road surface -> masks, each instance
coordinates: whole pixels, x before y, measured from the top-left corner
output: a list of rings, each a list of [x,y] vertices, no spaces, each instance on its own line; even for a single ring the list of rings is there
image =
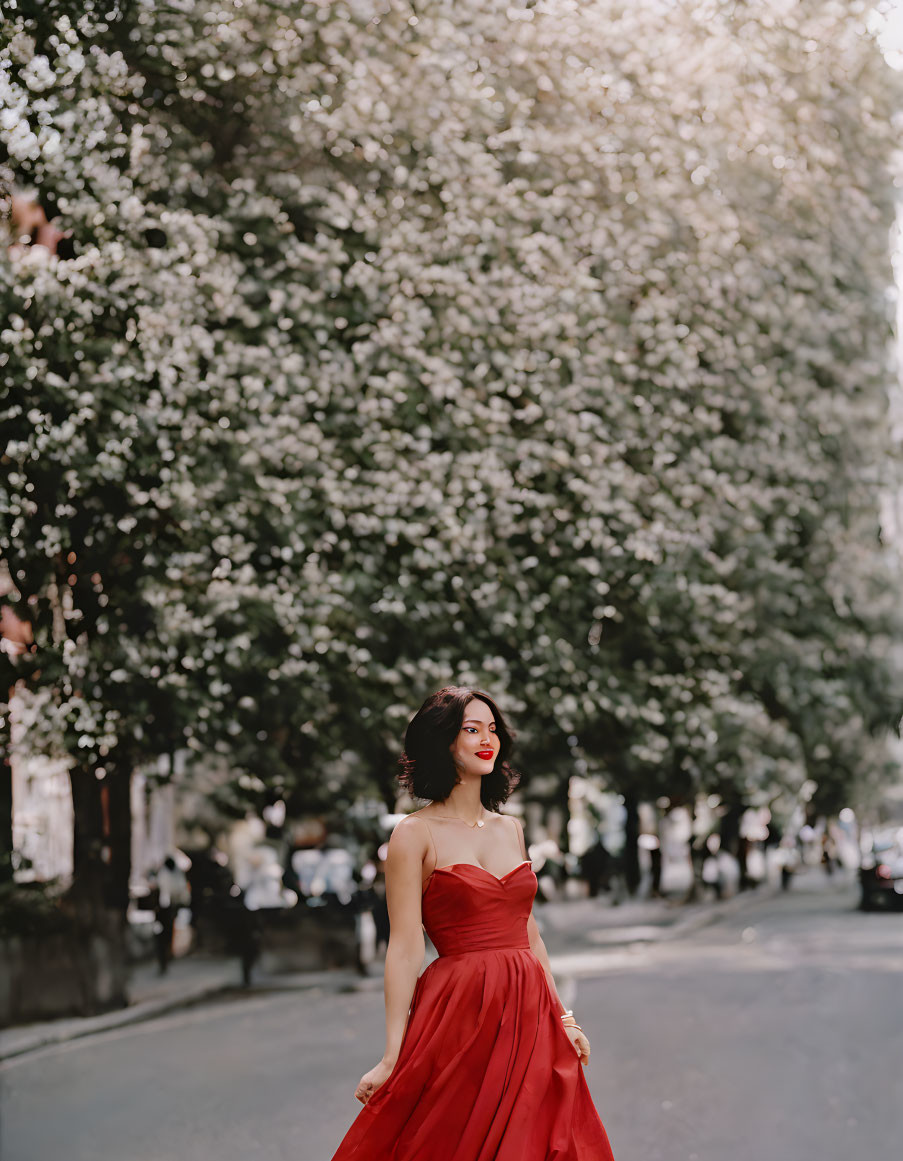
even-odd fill
[[[856,911],[856,890],[849,878],[832,882],[813,872],[785,894],[752,903],[685,938],[587,951],[574,957],[574,976],[558,975],[559,990],[591,1038],[592,1058],[585,1075],[619,1161],[891,1161],[903,1152],[903,914],[864,914]],[[312,991],[243,995],[14,1059],[0,1068],[0,1157],[8,1161],[328,1161],[360,1106],[352,1097],[357,1081],[382,1053],[384,1024],[381,983],[367,991],[342,994]]]

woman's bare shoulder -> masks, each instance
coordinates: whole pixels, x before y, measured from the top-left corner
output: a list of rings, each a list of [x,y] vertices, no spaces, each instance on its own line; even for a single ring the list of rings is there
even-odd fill
[[[407,814],[397,822],[392,831],[389,841],[397,847],[422,846],[427,836],[427,832],[423,818],[418,817],[423,811],[417,811]]]
[[[396,829],[401,826],[422,825],[424,818],[428,818],[430,813],[426,807],[417,810],[409,812],[402,817],[396,825]]]

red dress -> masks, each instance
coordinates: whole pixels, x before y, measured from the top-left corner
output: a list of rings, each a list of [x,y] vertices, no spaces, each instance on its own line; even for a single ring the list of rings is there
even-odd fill
[[[542,965],[529,947],[527,925],[538,883],[528,861],[499,878],[478,865],[458,863],[435,869],[422,896],[423,924],[439,955],[418,977],[398,1060],[391,1075],[363,1106],[331,1161],[614,1161],[607,1134],[592,1100],[578,1055],[565,1032]]]

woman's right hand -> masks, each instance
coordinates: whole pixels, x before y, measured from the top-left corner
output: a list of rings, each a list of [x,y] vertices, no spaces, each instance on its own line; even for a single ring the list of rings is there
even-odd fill
[[[362,1077],[354,1094],[356,1098],[366,1105],[369,1099],[388,1078],[394,1070],[394,1064],[390,1064],[382,1060]]]

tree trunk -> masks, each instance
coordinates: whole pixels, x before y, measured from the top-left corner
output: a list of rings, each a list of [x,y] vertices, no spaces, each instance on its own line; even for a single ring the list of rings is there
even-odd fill
[[[652,846],[650,850],[651,876],[650,889],[649,893],[651,898],[660,898],[662,894],[661,887],[663,864],[662,839],[662,818],[656,806],[655,811],[655,835],[656,845]]]
[[[113,771],[106,781],[108,827],[106,836],[110,852],[109,871],[107,885],[106,906],[125,915],[129,902],[129,885],[131,870],[131,769],[121,768]]]
[[[632,897],[636,895],[641,881],[641,871],[639,861],[639,850],[638,846],[639,826],[638,799],[634,792],[629,792],[624,795],[624,803],[626,812],[625,827],[624,865],[625,883],[628,894]]]
[[[696,824],[698,816],[699,800],[698,794],[691,799],[691,832],[689,842],[688,856],[690,864],[691,880],[689,889],[684,900],[685,903],[697,902],[701,896],[702,880],[702,866],[705,856],[705,847],[697,841]]]
[[[570,773],[565,773],[560,776],[558,784],[557,802],[562,814],[562,825],[559,846],[563,856],[569,853],[570,834],[569,830],[570,814],[570,801],[569,797],[570,787]]]
[[[70,771],[74,816],[73,881],[67,897],[87,913],[96,914],[110,909],[124,915],[128,905],[131,852],[130,776],[125,770],[109,769],[106,777],[98,781],[93,767],[75,766]]]
[[[745,803],[739,799],[730,803],[726,812],[722,817],[720,831],[722,849],[734,855],[738,862],[740,873],[738,888],[741,890],[748,886],[748,878],[746,866],[746,853],[740,834],[740,824],[746,809]]]
[[[0,760],[0,883],[11,881],[13,877],[12,855],[13,849],[12,824],[12,812],[13,808],[12,793],[12,766],[8,757]]]
[[[88,922],[105,910],[110,852],[106,839],[105,815],[102,786],[91,766],[73,766],[70,771],[74,820],[73,855],[73,881],[67,893],[68,900],[77,906]]]
[[[12,784],[12,764],[8,751],[0,760],[0,883],[13,881],[13,807]],[[7,695],[7,704],[11,703],[15,692],[15,686],[10,684]],[[6,741],[10,740],[12,727],[8,717],[6,727]],[[8,713],[11,717],[11,708]]]

